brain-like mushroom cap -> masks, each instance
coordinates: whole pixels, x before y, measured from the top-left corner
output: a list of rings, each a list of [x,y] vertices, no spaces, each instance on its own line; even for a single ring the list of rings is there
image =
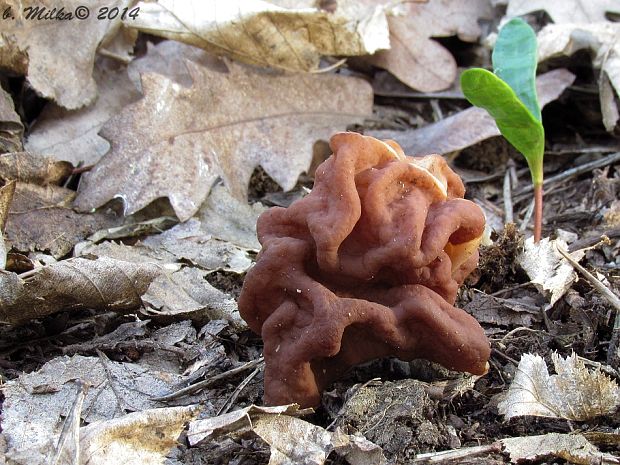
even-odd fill
[[[329,143],[334,154],[318,167],[312,192],[287,208],[273,207],[259,217],[257,229],[262,248],[255,265],[247,274],[239,300],[240,313],[254,331],[263,336],[265,363],[265,402],[272,405],[295,402],[305,407],[319,405],[321,390],[351,367],[376,358],[394,356],[404,360],[423,358],[437,362],[451,369],[479,374],[485,373],[490,350],[484,331],[472,316],[453,306],[458,287],[477,264],[479,242],[484,229],[484,215],[478,206],[464,198],[464,184],[440,156],[408,157],[394,141],[383,141],[353,133],[337,133]]]

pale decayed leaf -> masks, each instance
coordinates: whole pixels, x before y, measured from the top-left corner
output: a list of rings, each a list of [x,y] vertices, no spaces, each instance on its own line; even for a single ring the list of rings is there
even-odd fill
[[[516,374],[505,399],[498,406],[499,412],[507,419],[517,416],[527,415],[560,418],[582,421],[612,412],[620,403],[620,389],[615,381],[608,377],[599,370],[589,371],[575,353],[564,359],[555,352],[551,355],[557,375],[550,375],[542,357],[530,354],[524,354],[519,363]]]
[[[115,32],[120,24],[120,15],[115,19],[97,20],[97,15],[101,2],[94,0],[60,0],[52,5],[35,1],[3,0],[0,4],[0,10],[4,13],[10,5],[14,20],[3,19],[0,34],[0,66],[28,76],[27,80],[40,95],[53,100],[65,108],[75,109],[92,102],[97,94],[96,85],[92,75],[96,51],[101,41],[109,34]],[[39,11],[41,15],[50,14],[52,9],[59,11],[62,7],[64,14],[89,11],[89,18],[80,20],[74,16],[72,20],[40,20],[33,18],[27,19],[28,7],[44,9]],[[105,5],[109,8],[118,8],[122,10],[130,4],[130,0],[112,0]]]
[[[509,0],[506,15],[509,18],[520,16],[536,11],[546,11],[554,23],[558,24],[563,23],[592,23],[606,21],[606,13],[620,13],[620,5],[617,0],[565,0],[561,2],[556,2],[545,0]]]
[[[55,444],[62,427],[62,419],[67,417],[78,392],[83,384],[88,386],[80,416],[82,420],[91,423],[109,420],[119,417],[124,418],[127,411],[138,411],[165,406],[151,398],[170,392],[183,377],[175,373],[154,371],[133,363],[119,363],[102,357],[86,357],[77,355],[72,357],[59,357],[47,362],[39,371],[23,374],[17,379],[3,383],[3,431],[6,440],[7,456],[19,464],[30,465],[28,461],[14,460],[26,451],[50,443]],[[94,435],[90,440],[101,442],[105,438]],[[148,434],[153,433],[158,430],[154,427]],[[150,429],[145,423],[144,428]]]
[[[100,310],[125,311],[138,309],[142,304],[141,298],[151,283],[162,271],[154,264],[137,264],[103,257],[96,260],[77,258],[62,261],[37,270],[34,275],[25,281],[20,279],[15,273],[0,272],[0,321],[7,323],[21,323],[67,309],[89,308]]]
[[[489,0],[479,0],[464,2],[457,0],[431,0],[423,3],[415,2],[408,3],[403,14],[389,16],[390,41],[391,45],[389,50],[380,51],[368,60],[373,64],[387,70],[410,87],[425,92],[439,91],[450,87],[456,78],[457,68],[456,61],[450,52],[430,37],[446,37],[454,35],[465,41],[475,41],[481,32],[478,22],[480,18],[492,16]]]
[[[521,463],[525,461],[537,462],[549,457],[557,457],[578,465],[606,464],[608,465],[620,463],[617,457],[610,454],[601,452],[583,436],[579,434],[550,433],[542,435],[500,439],[503,449],[509,454],[512,463]]]
[[[221,0],[180,2],[173,0],[159,0],[155,2],[139,2],[140,14],[135,20],[128,20],[125,24],[145,32],[194,45],[219,55],[225,55],[246,63],[283,69],[291,71],[308,71],[318,68],[320,56],[343,56],[371,54],[380,49],[389,48],[388,28],[384,8],[379,2],[367,4],[346,0],[339,0],[335,13],[316,8],[284,8],[262,0]]]
[[[249,181],[254,168],[260,164],[286,191],[294,186],[299,174],[308,168],[312,157],[312,146],[317,139],[328,139],[333,132],[370,114],[372,106],[372,90],[366,82],[355,78],[329,75],[274,75],[231,65],[229,73],[215,72],[188,62],[194,85],[190,88],[185,88],[159,75],[143,75],[142,81],[145,97],[124,110],[104,126],[102,134],[112,142],[112,149],[82,181],[75,204],[83,212],[100,206],[113,198],[122,198],[128,214],[134,213],[159,197],[168,197],[178,217],[186,221],[197,211],[217,177],[221,176],[234,197],[245,200]]]
[[[483,109],[475,107],[470,107],[446,118],[418,129],[404,131],[384,130],[370,131],[370,135],[383,139],[393,139],[399,142],[405,153],[412,155],[437,153],[444,154],[460,150],[492,137],[499,136],[500,132],[492,117]],[[557,69],[538,76],[537,81],[537,90],[541,107],[554,100],[574,81],[575,76],[566,69]]]
[[[552,240],[548,238],[544,238],[536,244],[531,236],[525,242],[523,252],[517,259],[520,265],[528,275],[533,283],[540,289],[550,295],[550,304],[553,305],[569,290],[571,286],[577,279],[577,275],[572,266],[556,249],[556,244],[564,249],[568,249],[566,243],[560,239]],[[571,256],[578,261],[584,256],[584,250],[572,253]]]
[[[606,98],[602,103],[607,117],[606,126],[609,131],[613,130],[617,121],[615,116],[610,119],[609,115],[618,112],[617,108],[609,110],[611,106],[616,106],[614,95],[607,86],[611,83],[617,95],[620,95],[620,23],[600,22],[589,24],[549,24],[537,34],[538,42],[539,62],[560,55],[570,55],[582,49],[590,50],[594,54],[593,65],[607,75],[599,80],[601,99]],[[620,12],[620,7],[616,10]]]
[[[194,445],[224,434],[251,430],[271,446],[270,465],[302,464],[319,465],[324,463],[328,455],[333,451],[346,458],[351,465],[380,465],[386,461],[380,448],[361,436],[344,434],[338,429],[333,433],[296,417],[310,412],[313,410],[299,410],[296,404],[268,407],[251,406],[216,417],[192,421],[189,426],[188,437],[190,444]]]
[[[157,465],[164,463],[166,456],[178,443],[178,439],[186,424],[197,416],[200,410],[198,406],[188,406],[186,407],[174,407],[145,410],[109,420],[96,422],[80,429],[80,441],[81,463],[85,465],[132,464]]]

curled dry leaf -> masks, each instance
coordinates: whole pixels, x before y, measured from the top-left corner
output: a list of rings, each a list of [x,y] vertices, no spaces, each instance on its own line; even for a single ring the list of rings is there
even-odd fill
[[[253,169],[259,164],[286,190],[293,188],[299,174],[308,168],[312,157],[312,146],[317,139],[327,139],[334,130],[363,119],[372,110],[372,89],[366,82],[355,78],[330,75],[277,75],[252,70],[231,64],[228,73],[216,72],[187,62],[194,82],[192,88],[185,88],[162,76],[147,74],[141,76],[145,98],[129,106],[104,126],[101,134],[112,142],[112,149],[91,172],[84,175],[75,204],[80,211],[87,211],[100,206],[113,198],[122,198],[128,214],[134,213],[160,197],[168,197],[178,217],[183,221],[189,219],[204,201],[217,177],[221,176],[232,195],[242,200],[247,199],[247,188]]]
[[[470,107],[446,118],[418,129],[403,131],[383,130],[373,131],[369,133],[377,138],[398,140],[405,153],[418,154],[426,154],[437,153],[444,154],[460,150],[492,137],[499,136],[500,132],[492,117],[485,110],[475,107]],[[562,93],[574,81],[575,76],[566,69],[557,69],[541,75],[537,78],[537,91],[541,107],[559,97]]]
[[[21,74],[27,75],[27,80],[41,96],[53,100],[65,108],[76,109],[93,101],[97,95],[96,84],[92,76],[96,50],[105,37],[116,32],[121,23],[120,17],[110,20],[98,20],[97,15],[101,2],[93,0],[60,0],[52,6],[34,1],[3,0],[0,5],[3,14],[9,7],[14,19],[2,21],[2,30],[0,34],[0,66]],[[90,14],[87,19],[79,20],[52,21],[38,20],[38,15],[51,14],[53,8],[58,12],[61,8],[65,14],[74,14],[79,7],[86,8]],[[110,8],[122,9],[129,6],[131,0],[112,0],[105,5]]]
[[[8,242],[16,249],[24,252],[29,251],[49,251],[56,259],[67,255],[76,244],[94,232],[102,228],[108,228],[119,224],[120,220],[114,212],[108,211],[101,211],[90,213],[77,213],[69,207],[76,193],[69,189],[54,185],[40,186],[35,184],[18,182],[6,227],[6,234]]]
[[[10,95],[0,86],[0,153],[19,151],[23,150],[22,143],[24,127],[19,116],[15,111],[13,101]]]
[[[619,464],[620,460],[610,454],[601,452],[583,436],[579,434],[548,433],[544,435],[500,439],[505,452],[509,454],[511,463],[538,462],[549,457],[556,457],[578,465],[607,464]]]
[[[96,260],[77,258],[66,260],[41,268],[27,280],[21,280],[16,274],[4,272],[0,274],[0,321],[4,323],[18,324],[63,310],[71,310],[81,308],[89,308],[99,310],[123,311],[136,310],[142,305],[141,297],[152,282],[161,272],[156,265],[131,263],[102,257]]]
[[[178,2],[174,0],[159,0],[155,2],[139,2],[140,13],[138,17],[124,22],[127,26],[136,28],[144,32],[195,45],[218,55],[224,55],[249,64],[272,67],[292,71],[309,71],[317,68],[321,56],[355,56],[374,53],[378,49],[389,48],[388,28],[384,8],[379,2],[364,3],[351,0],[339,0],[335,12],[329,12],[315,7],[305,8],[284,8],[262,0],[223,0]]]
[[[0,178],[6,180],[16,180],[21,182],[39,184],[37,185],[59,184],[71,174],[73,167],[70,163],[56,160],[55,158],[39,156],[29,152],[12,152],[0,155]]]
[[[270,464],[276,465],[297,464],[320,465],[324,463],[328,455],[333,451],[346,458],[351,465],[368,465],[386,463],[381,448],[360,436],[343,434],[338,428],[334,433],[300,419],[296,416],[311,413],[311,409],[299,410],[296,404],[280,406],[268,407],[251,406],[216,417],[192,421],[189,426],[188,438],[191,446],[226,433],[237,433],[250,430],[267,442],[271,447]]]
[[[516,258],[518,262],[541,292],[549,294],[550,304],[554,305],[570,288],[577,279],[577,275],[572,266],[557,250],[556,244],[566,250],[568,245],[560,239],[552,240],[544,238],[536,244],[531,236],[525,241],[523,253]],[[571,256],[578,261],[584,256],[584,250],[574,252]]]
[[[465,2],[457,0],[431,0],[423,3],[413,2],[407,3],[403,14],[392,15],[388,18],[390,34],[390,49],[377,52],[374,56],[369,58],[371,64],[386,69],[409,87],[425,92],[432,92],[446,89],[451,86],[456,77],[457,69],[456,61],[450,52],[430,37],[448,37],[456,34],[461,40],[473,42],[481,35],[478,19],[491,16],[492,9],[488,0],[477,0]]]
[[[178,438],[185,427],[186,423],[196,418],[200,410],[198,406],[159,408],[130,413],[124,416],[104,421],[96,422],[80,429],[80,445],[81,463],[92,465],[102,465],[126,463],[134,464],[157,465],[164,463],[166,457],[178,443]]]
[[[552,360],[557,374],[551,376],[542,357],[526,353],[521,357],[516,374],[505,399],[498,404],[499,411],[507,420],[513,417],[526,415],[551,417],[572,420],[583,421],[612,412],[620,405],[620,388],[617,383],[599,370],[589,371],[575,353],[565,359],[553,351]]]
[[[107,257],[139,263],[146,263],[157,264],[168,273],[163,273],[154,280],[142,297],[145,307],[142,311],[152,319],[189,318],[195,321],[202,322],[212,319],[223,319],[228,321],[237,329],[245,329],[246,325],[239,315],[236,302],[232,296],[213,287],[206,279],[209,272],[203,269],[182,266],[178,261],[183,258],[161,248],[154,248],[138,245],[132,247],[110,242],[105,242],[98,245],[87,246],[80,252],[87,256]]]

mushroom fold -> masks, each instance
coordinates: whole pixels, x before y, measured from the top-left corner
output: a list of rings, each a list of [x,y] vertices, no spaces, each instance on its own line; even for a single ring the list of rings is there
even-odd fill
[[[333,154],[317,168],[314,186],[310,194],[286,208],[275,207],[260,215],[256,229],[262,246],[255,266],[247,273],[239,300],[239,310],[251,329],[261,335],[264,341],[265,373],[265,403],[271,405],[297,403],[304,407],[320,405],[321,391],[353,366],[378,358],[392,356],[404,360],[422,358],[437,362],[450,369],[478,374],[485,374],[490,353],[489,342],[477,321],[463,310],[454,307],[458,287],[478,263],[478,245],[484,229],[485,219],[480,207],[463,198],[465,189],[461,180],[438,154],[421,157],[405,156],[398,144],[352,133],[338,133],[329,140]]]

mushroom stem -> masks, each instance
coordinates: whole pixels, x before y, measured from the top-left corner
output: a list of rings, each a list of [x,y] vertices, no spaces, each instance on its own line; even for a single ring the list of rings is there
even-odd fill
[[[540,241],[542,234],[542,225],[543,203],[543,187],[542,183],[535,183],[534,186],[534,213],[535,220],[534,227],[534,242],[536,243]]]

